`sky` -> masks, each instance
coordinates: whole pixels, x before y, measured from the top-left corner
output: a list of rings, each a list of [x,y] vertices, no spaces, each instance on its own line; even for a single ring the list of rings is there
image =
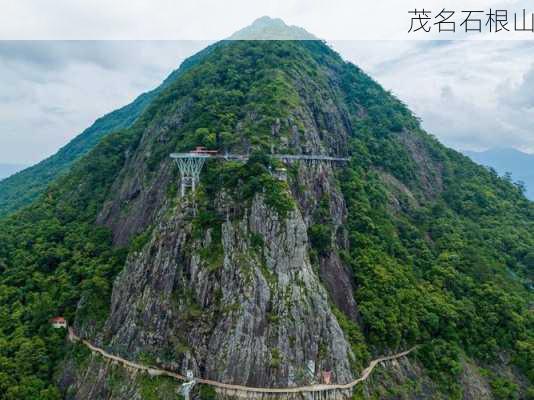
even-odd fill
[[[74,0],[56,0],[56,7],[39,8],[32,0],[0,1],[3,11],[0,15],[0,163],[32,164],[52,154],[102,115],[128,103],[141,93],[154,88],[186,57],[203,48],[215,38],[224,38],[263,15],[282,17],[287,23],[298,25],[324,39],[348,61],[355,63],[409,106],[422,121],[423,127],[447,145],[457,149],[480,150],[495,147],[514,147],[534,154],[534,40],[490,40],[482,34],[474,40],[392,40],[403,36],[392,33],[406,30],[406,14],[409,7],[395,0],[374,0],[361,9],[360,2],[340,0],[293,0],[266,2],[231,0],[226,2],[153,0],[149,9],[146,1],[131,0],[128,7],[120,0],[113,2]],[[500,6],[515,9],[525,3],[513,0],[471,0],[472,7]],[[382,19],[387,29],[377,29],[376,21],[364,36],[359,33],[361,20],[365,27],[387,2],[388,8]],[[429,0],[424,5],[451,3],[452,8],[462,9],[467,1]],[[436,33],[423,39],[442,39]],[[136,40],[140,38],[173,40]],[[82,41],[60,40],[78,38]]]
[[[49,2],[38,0],[0,0],[0,39],[128,39],[216,40],[225,37],[259,17],[265,15],[280,17],[289,24],[300,26],[322,38],[330,40],[396,39],[413,38],[408,34],[409,16],[408,11],[424,7],[436,14],[443,8],[459,12],[463,10],[484,10],[500,8],[512,11],[521,10],[524,6],[532,11],[532,0],[328,0],[120,0],[56,0]]]
[[[407,104],[422,121],[423,127],[447,145],[458,150],[473,150],[478,151],[496,147],[512,147],[534,154],[534,41],[506,41],[366,42],[334,42],[334,47],[347,59],[360,66],[387,89]]]

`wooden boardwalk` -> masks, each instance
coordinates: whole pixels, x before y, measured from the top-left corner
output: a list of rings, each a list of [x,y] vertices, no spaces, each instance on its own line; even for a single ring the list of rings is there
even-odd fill
[[[174,159],[187,159],[191,158],[204,159],[213,159],[228,160],[241,161],[245,162],[249,159],[249,155],[229,154],[209,154],[190,152],[188,153],[173,153],[169,156]],[[297,160],[312,161],[343,162],[348,162],[351,158],[341,157],[336,157],[324,155],[306,155],[302,154],[298,155],[286,154],[270,154],[269,156],[273,158],[285,161],[293,161]]]

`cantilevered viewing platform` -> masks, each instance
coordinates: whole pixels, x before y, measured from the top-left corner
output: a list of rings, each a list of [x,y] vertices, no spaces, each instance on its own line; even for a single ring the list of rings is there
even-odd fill
[[[249,159],[249,155],[227,154],[221,154],[214,150],[208,150],[203,147],[198,147],[194,150],[186,153],[173,153],[169,156],[176,161],[180,172],[181,180],[181,194],[183,197],[188,186],[194,191],[199,180],[200,173],[205,162],[209,159],[215,159],[233,161],[240,161],[245,162]],[[349,158],[328,156],[324,155],[306,155],[302,154],[298,155],[288,154],[269,154],[270,157],[287,162],[301,160],[308,162],[328,162],[341,163],[349,161]]]

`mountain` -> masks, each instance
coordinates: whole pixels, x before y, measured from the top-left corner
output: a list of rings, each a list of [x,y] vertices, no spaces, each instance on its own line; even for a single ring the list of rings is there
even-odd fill
[[[28,205],[42,194],[51,182],[68,171],[73,164],[95,147],[98,142],[109,133],[130,127],[153,100],[160,93],[185,71],[201,59],[212,50],[211,46],[183,62],[179,69],[172,72],[169,76],[158,88],[138,96],[133,102],[98,119],[88,128],[53,155],[35,165],[21,171],[0,182],[0,216],[8,214]]]
[[[51,316],[65,316],[78,336],[106,352],[140,364],[221,382],[263,388],[305,385],[330,370],[333,383],[347,383],[359,377],[372,359],[418,346],[411,355],[381,365],[352,392],[341,390],[324,395],[333,398],[377,398],[462,399],[527,398],[533,394],[534,328],[531,309],[534,262],[534,206],[515,185],[443,145],[424,131],[407,107],[321,41],[238,41],[219,44],[161,91],[130,126],[107,135],[48,188],[37,201],[0,222],[0,399],[174,399],[180,383],[168,377],[135,373],[90,352],[85,345],[65,342],[65,332],[49,326]],[[180,174],[169,153],[188,151],[198,146],[225,153],[249,156],[246,161],[214,159],[205,162],[196,191],[179,196]],[[192,396],[201,400],[241,395],[198,383]],[[297,160],[285,161],[271,154],[332,156],[349,159],[341,162]],[[304,398],[297,393],[262,397]]]
[[[304,29],[296,26],[288,26],[281,19],[264,16],[257,19],[250,25],[236,32],[227,39],[230,40],[318,40],[318,38],[308,32]]]
[[[0,164],[0,181],[2,180],[25,168],[25,166],[24,165],[16,164]]]
[[[488,166],[495,169],[501,176],[510,173],[513,180],[517,182],[523,182],[526,187],[526,196],[534,201],[534,154],[528,154],[512,148],[497,148],[488,150],[482,152],[466,151],[464,153],[476,162],[482,165]]]

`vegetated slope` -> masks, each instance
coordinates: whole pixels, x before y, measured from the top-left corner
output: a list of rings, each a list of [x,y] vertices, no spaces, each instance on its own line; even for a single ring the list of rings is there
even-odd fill
[[[517,182],[523,182],[525,185],[525,194],[530,200],[534,200],[534,155],[525,153],[515,149],[509,148],[496,148],[480,152],[468,151],[464,153],[479,164],[493,168],[502,176],[508,174],[512,174],[506,179],[511,179]]]
[[[85,155],[105,136],[112,132],[127,128],[132,125],[155,97],[182,73],[212,50],[210,46],[203,51],[188,59],[163,82],[158,88],[142,94],[131,103],[98,119],[88,128],[61,149],[55,154],[33,166],[29,167],[6,179],[0,181],[0,217],[13,212],[29,204],[45,191],[48,185],[59,176],[67,172],[73,163]]]
[[[422,344],[415,358],[382,369],[358,396],[440,398],[511,398],[532,393],[533,366],[532,273],[534,266],[534,209],[519,188],[443,146],[423,131],[407,108],[358,69],[319,41],[241,41],[218,47],[161,92],[132,127],[108,136],[35,204],[1,222],[0,236],[0,355],[1,359],[0,392],[5,399],[58,398],[61,392],[78,399],[174,398],[176,385],[164,379],[132,376],[75,347],[64,350],[59,334],[48,327],[46,318],[59,314],[67,316],[81,336],[122,357],[175,370],[193,369],[196,375],[221,381],[258,386],[287,386],[309,382],[304,367],[309,359],[316,363],[316,371],[333,370],[335,383],[355,378],[372,355]],[[177,196],[178,173],[167,155],[198,146],[252,155],[247,163],[207,162],[198,192],[183,199]],[[269,157],[270,153],[349,155],[352,159],[345,167],[297,162],[287,166],[287,183],[271,173],[282,165]],[[201,399],[215,395],[199,388]]]

